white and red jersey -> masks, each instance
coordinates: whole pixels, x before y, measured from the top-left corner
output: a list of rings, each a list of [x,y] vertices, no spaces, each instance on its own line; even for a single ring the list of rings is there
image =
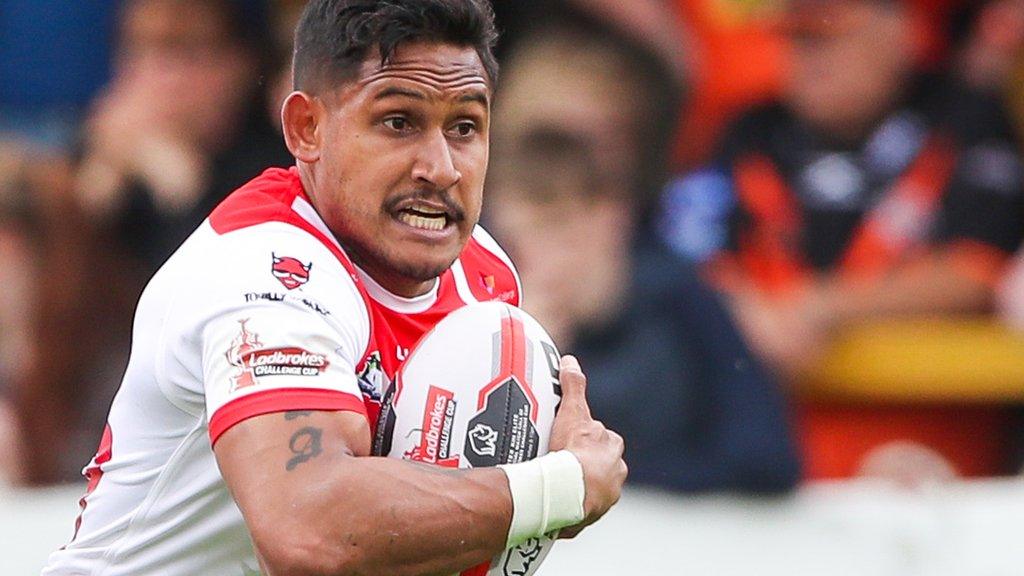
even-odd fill
[[[228,197],[155,275],[141,297],[135,318],[131,356],[120,390],[114,400],[98,454],[84,472],[89,483],[74,538],[67,546],[52,554],[43,575],[110,576],[153,574],[172,576],[258,574],[258,567],[245,523],[220,474],[212,449],[220,435],[237,423],[256,415],[291,410],[349,410],[365,414],[372,431],[383,395],[399,364],[418,339],[448,313],[472,301],[499,300],[519,305],[520,283],[508,258],[484,230],[478,227],[455,263],[426,295],[410,299],[392,295],[353,265],[312,206],[294,169],[270,169]]]

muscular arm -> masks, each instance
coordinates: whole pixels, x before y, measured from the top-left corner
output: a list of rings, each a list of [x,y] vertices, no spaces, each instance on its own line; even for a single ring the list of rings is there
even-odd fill
[[[302,412],[268,414],[248,419],[224,433],[213,448],[223,476],[250,529],[258,557],[267,575],[284,574],[377,574],[400,575],[453,573],[487,560],[504,549],[512,515],[512,502],[505,474],[499,468],[453,471],[388,458],[368,457],[370,440],[365,417],[351,412]]]

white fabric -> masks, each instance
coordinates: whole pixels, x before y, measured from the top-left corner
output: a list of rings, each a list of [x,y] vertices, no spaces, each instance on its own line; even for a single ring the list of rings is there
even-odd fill
[[[258,568],[245,524],[219,473],[209,437],[209,421],[225,403],[268,390],[303,389],[341,391],[362,399],[354,371],[370,339],[367,309],[349,273],[320,241],[295,227],[281,223],[266,223],[219,235],[205,222],[152,279],[141,297],[135,320],[131,359],[108,418],[112,436],[112,458],[102,465],[103,475],[88,498],[77,537],[63,549],[52,554],[43,575],[108,576],[155,574],[170,576],[258,574]],[[265,350],[284,350],[278,357],[263,356],[271,364],[309,368],[302,374],[277,374],[244,378],[254,367],[238,362],[243,323],[250,342]],[[310,265],[306,282],[290,289],[271,272],[275,254]]]

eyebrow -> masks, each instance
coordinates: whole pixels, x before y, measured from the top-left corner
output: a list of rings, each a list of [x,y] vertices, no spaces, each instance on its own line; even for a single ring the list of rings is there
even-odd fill
[[[390,86],[385,88],[374,96],[374,100],[381,100],[393,97],[406,97],[422,101],[427,100],[427,96],[419,91],[407,88],[394,86]],[[488,97],[485,93],[477,91],[472,91],[459,96],[458,102],[476,102],[486,107],[490,106]]]
[[[477,91],[473,91],[464,94],[458,98],[458,102],[476,102],[487,108],[489,105],[489,101],[487,96],[485,93]]]
[[[390,86],[382,90],[374,96],[374,100],[380,100],[392,97],[398,96],[411,98],[419,100],[427,100],[426,96],[421,92],[414,90],[400,87]]]

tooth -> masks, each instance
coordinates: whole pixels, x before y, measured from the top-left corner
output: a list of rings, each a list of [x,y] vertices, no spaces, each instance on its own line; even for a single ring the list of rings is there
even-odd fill
[[[404,223],[413,227],[433,231],[438,231],[443,229],[445,225],[445,218],[425,217],[404,212],[399,214],[399,219]]]

